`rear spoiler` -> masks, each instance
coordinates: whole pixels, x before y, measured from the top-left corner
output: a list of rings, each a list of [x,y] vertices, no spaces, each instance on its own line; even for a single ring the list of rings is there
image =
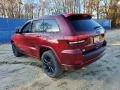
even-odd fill
[[[92,15],[88,14],[64,14],[64,17],[71,21],[78,20],[87,19],[91,19],[92,17]]]

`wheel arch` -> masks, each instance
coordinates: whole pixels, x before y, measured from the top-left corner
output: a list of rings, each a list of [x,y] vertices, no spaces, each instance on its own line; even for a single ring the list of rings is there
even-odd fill
[[[9,42],[14,43],[14,41],[12,40]]]
[[[39,58],[41,59],[42,55],[45,51],[51,50],[56,57],[56,58],[58,62],[58,63],[62,63],[61,62],[55,50],[52,48],[48,46],[41,46],[39,50],[39,56],[40,54]]]

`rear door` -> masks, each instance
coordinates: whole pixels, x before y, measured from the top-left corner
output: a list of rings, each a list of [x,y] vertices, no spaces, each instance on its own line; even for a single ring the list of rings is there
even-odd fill
[[[39,58],[39,54],[41,45],[45,42],[43,42],[44,37],[42,36],[41,32],[44,32],[43,29],[44,31],[43,26],[43,20],[42,19],[40,20],[35,20],[32,22],[32,26],[31,30],[32,28],[32,32],[29,37],[30,39],[31,37],[31,41],[29,38],[30,42],[29,44],[31,48],[30,54],[31,52],[31,55],[37,58]]]

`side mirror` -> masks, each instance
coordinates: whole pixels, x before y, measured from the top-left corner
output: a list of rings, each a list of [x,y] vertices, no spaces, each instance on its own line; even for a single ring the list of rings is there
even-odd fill
[[[19,34],[21,33],[19,29],[16,29],[16,33],[20,33]]]

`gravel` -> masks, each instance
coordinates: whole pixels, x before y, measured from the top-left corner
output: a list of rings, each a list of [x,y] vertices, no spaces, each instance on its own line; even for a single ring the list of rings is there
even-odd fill
[[[0,44],[0,90],[120,90],[120,30],[108,30],[106,34],[106,38],[108,43],[105,56],[99,60],[92,64],[79,70],[72,71],[68,71],[61,75],[59,78],[55,79],[51,78],[44,74],[40,66],[40,62],[33,58],[25,56],[21,57],[15,57],[12,52],[10,44]]]

